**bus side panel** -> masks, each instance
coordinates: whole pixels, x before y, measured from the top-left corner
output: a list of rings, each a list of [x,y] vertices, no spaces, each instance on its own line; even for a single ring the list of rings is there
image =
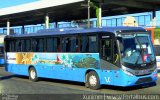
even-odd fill
[[[67,80],[82,82],[84,82],[85,78],[85,75],[86,69],[82,68],[68,68],[61,65],[55,65],[51,66],[47,65],[38,65],[35,67],[37,71],[38,77],[50,78],[54,79]]]
[[[21,58],[20,53],[16,54],[18,53],[7,53],[6,55],[6,59],[5,70],[12,73],[20,75],[28,75],[28,65],[27,64],[23,64],[23,63],[27,63],[28,60],[22,59],[22,57]],[[25,55],[21,55],[23,56]]]
[[[41,53],[36,53],[33,55],[37,57],[34,58],[38,58],[38,61],[37,60],[33,59],[33,61],[37,61],[36,63],[36,67],[37,71],[39,77],[43,77],[50,78],[66,80],[70,80],[74,81],[85,82],[85,74],[87,70],[87,69],[91,68],[98,69],[100,68],[99,63],[99,54],[97,53],[78,53],[56,53],[58,54],[50,53],[45,53],[47,54]]]
[[[157,81],[157,77],[155,77],[155,74],[157,74],[157,72],[154,72],[149,75],[139,76],[133,76],[135,75],[131,76],[126,74],[121,70],[113,71],[113,70],[111,71],[107,70],[109,71],[104,71],[102,75],[103,75],[102,78],[103,85],[104,84],[108,85],[123,86],[123,87],[132,86],[144,84],[155,82]],[[113,76],[110,76],[111,74]],[[107,76],[108,74],[108,78]],[[110,75],[109,74],[110,72]],[[112,82],[113,81],[115,82]]]
[[[97,53],[7,53],[7,65],[8,69],[7,71],[18,74],[23,75],[28,75],[28,68],[30,65],[34,66],[37,72],[39,78],[40,77],[53,78],[57,79],[68,80],[84,82],[85,80],[85,74],[87,69],[91,68],[95,69],[99,69],[100,68],[99,59],[99,54]]]
[[[110,85],[114,85],[115,84],[115,80],[117,77],[117,72],[119,71],[115,70],[101,70],[99,74],[101,75],[100,80],[101,78],[101,84]]]
[[[18,64],[6,64],[5,69],[7,71],[15,74],[28,76],[28,65]]]

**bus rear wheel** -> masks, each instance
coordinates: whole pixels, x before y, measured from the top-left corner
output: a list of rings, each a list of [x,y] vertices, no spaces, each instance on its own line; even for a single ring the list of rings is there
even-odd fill
[[[92,89],[96,90],[100,88],[100,81],[98,75],[95,71],[89,71],[91,72],[87,73],[86,77],[86,81],[87,87],[90,87],[88,88]]]
[[[31,67],[29,70],[29,79],[34,82],[38,81],[37,73],[34,67]]]

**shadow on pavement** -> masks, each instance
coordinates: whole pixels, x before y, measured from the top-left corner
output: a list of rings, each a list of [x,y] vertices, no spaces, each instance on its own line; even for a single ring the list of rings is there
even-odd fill
[[[9,76],[4,76],[0,77],[0,81],[3,80],[11,79],[12,78],[17,76],[15,75],[7,75]]]
[[[151,83],[143,85],[139,85],[130,87],[123,87],[117,86],[105,85],[101,85],[103,86],[99,89],[108,89],[112,90],[125,91],[129,91],[136,90],[140,89],[147,88],[158,85],[154,82]],[[74,85],[81,86],[85,87],[85,84],[81,82],[68,81],[64,80],[52,79],[44,78],[40,78],[39,81],[42,82],[48,82],[53,83],[51,82],[56,83],[57,83],[69,85]],[[28,77],[27,76],[15,75],[7,75],[9,76],[4,76],[0,77],[0,81],[3,80],[5,80],[13,78],[18,78],[28,80]]]
[[[144,85],[131,86],[127,87],[113,86],[106,85],[101,88],[102,89],[109,89],[113,90],[126,91],[138,90],[139,89],[147,88],[158,85],[155,83],[157,82],[151,82],[153,83],[148,83]]]
[[[27,76],[23,76],[14,74],[15,75],[2,76],[0,76],[0,81],[9,79],[16,78],[24,79],[28,79],[28,77]]]
[[[51,82],[65,84],[72,85],[85,86],[85,84],[81,82],[78,82],[65,80],[52,79],[44,78],[40,78],[39,81]]]
[[[158,85],[155,83],[157,82],[151,82],[153,83],[148,83],[144,85],[140,85],[129,87],[121,87],[117,86],[103,85],[102,86],[100,89],[108,89],[112,90],[127,91],[137,90],[140,89],[147,88]],[[51,79],[45,78],[40,78],[39,82],[40,81],[51,82],[63,84],[72,85],[82,86],[85,87],[85,84],[81,82],[68,81],[64,80]]]

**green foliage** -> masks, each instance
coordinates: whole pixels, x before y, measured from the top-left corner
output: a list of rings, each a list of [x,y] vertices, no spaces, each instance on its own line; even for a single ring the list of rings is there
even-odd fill
[[[155,28],[154,31],[154,38],[156,39],[160,39],[160,28]]]

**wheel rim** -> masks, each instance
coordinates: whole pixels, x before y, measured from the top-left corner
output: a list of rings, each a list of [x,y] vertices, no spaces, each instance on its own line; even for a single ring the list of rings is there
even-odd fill
[[[97,82],[97,80],[96,76],[92,75],[89,77],[89,82],[91,86],[96,86]]]
[[[31,70],[30,73],[32,79],[35,79],[36,75],[35,71],[33,70]]]

